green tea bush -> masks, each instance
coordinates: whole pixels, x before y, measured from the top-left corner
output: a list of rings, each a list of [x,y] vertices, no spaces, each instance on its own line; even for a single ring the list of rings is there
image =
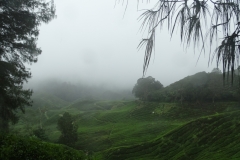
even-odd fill
[[[80,160],[85,159],[85,155],[82,151],[78,151],[66,146],[58,144],[54,144],[46,142],[41,141],[33,138],[23,138],[11,135],[0,135],[0,159],[3,160],[8,160],[12,159],[21,160],[70,160]]]

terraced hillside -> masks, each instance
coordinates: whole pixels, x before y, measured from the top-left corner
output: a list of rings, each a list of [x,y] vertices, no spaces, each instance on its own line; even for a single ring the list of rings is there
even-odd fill
[[[207,159],[216,160],[226,160],[233,159],[237,160],[240,159],[240,110],[235,112],[221,114],[198,119],[190,122],[166,134],[160,138],[151,141],[146,143],[143,143],[126,147],[119,147],[105,151],[103,155],[100,153],[96,159],[121,160],[151,159],[166,160],[173,159],[184,160],[188,159],[195,160],[203,160]]]
[[[79,140],[76,144],[76,149],[86,152],[79,151],[80,155],[86,155],[85,159],[114,160],[118,159],[121,160],[127,159],[131,160],[140,159],[161,159],[165,160],[172,159],[194,159],[198,160],[207,159],[240,159],[240,117],[239,104],[227,102],[225,103],[213,103],[197,105],[195,104],[186,104],[178,105],[174,103],[151,103],[136,101],[129,102],[123,101],[78,101],[70,105],[57,109],[48,110],[49,114],[48,118],[42,116],[42,124],[45,129],[50,142],[57,142],[60,133],[55,126],[60,115],[67,111],[75,116],[75,121],[78,125]],[[17,129],[23,127],[25,123],[22,121],[14,127]],[[31,117],[32,114],[25,113],[29,120],[37,117],[36,115]],[[27,132],[23,130],[18,132],[20,132],[31,135],[31,132]],[[38,145],[36,142],[31,144]],[[37,124],[31,128],[37,127]],[[32,112],[35,112],[33,107]],[[32,145],[27,143],[25,145]],[[45,152],[40,153],[45,154]]]
[[[125,105],[108,110],[103,110],[96,112],[91,112],[80,114],[78,115],[81,117],[78,122],[79,128],[79,135],[82,139],[79,143],[80,148],[84,148],[91,151],[100,151],[114,147],[123,146],[127,146],[140,143],[149,141],[160,137],[172,130],[177,128],[191,121],[200,117],[214,114],[218,114],[222,112],[226,112],[228,110],[234,110],[234,104],[222,103],[218,105],[220,107],[217,107],[211,104],[206,105],[204,108],[188,108],[193,106],[191,106],[184,108],[173,103],[149,103],[131,102],[127,102]],[[212,108],[208,110],[205,108],[211,108]]]

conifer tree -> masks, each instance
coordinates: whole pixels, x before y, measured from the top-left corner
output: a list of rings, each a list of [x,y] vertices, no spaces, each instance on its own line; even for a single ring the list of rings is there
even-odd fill
[[[28,81],[26,80],[31,77],[31,73],[25,66],[26,63],[31,64],[37,62],[37,56],[41,54],[41,49],[37,47],[36,41],[37,41],[39,33],[39,25],[42,23],[47,23],[55,17],[55,7],[53,1],[39,0],[0,0],[0,131],[7,131],[9,122],[16,123],[18,119],[15,112],[19,111],[24,112],[24,106],[30,106],[32,102],[31,103],[30,97],[33,91],[29,90],[23,89],[23,83]]]

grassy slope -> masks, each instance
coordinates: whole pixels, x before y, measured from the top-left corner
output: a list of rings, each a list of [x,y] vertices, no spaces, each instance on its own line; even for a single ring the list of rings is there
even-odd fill
[[[200,117],[219,113],[234,110],[235,103],[226,103],[216,104],[215,108],[212,103],[205,106],[205,108],[200,108],[190,109],[191,106],[184,108],[180,107],[173,103],[140,103],[130,102],[120,107],[115,108],[111,110],[104,110],[96,112],[90,112],[87,114],[83,113],[78,115],[80,117],[78,123],[79,127],[80,139],[79,144],[80,148],[84,148],[91,151],[102,151],[109,148],[123,146],[127,146],[140,143],[149,141],[160,137],[168,132],[181,126],[187,123],[192,120],[196,119]],[[206,111],[206,108],[211,108],[211,110]]]
[[[236,112],[220,114],[199,119],[188,123],[172,131],[160,138],[149,142],[131,146],[129,147],[121,147],[110,149],[99,155],[98,159],[112,159],[117,160],[130,159],[161,159],[165,160],[184,159],[194,159],[198,160],[207,159],[215,160],[232,159],[240,159],[240,112],[236,110]]]
[[[97,159],[116,159],[117,156],[120,159],[142,159],[159,159],[159,157],[170,157],[174,154],[167,153],[172,149],[170,149],[164,145],[171,146],[177,145],[173,148],[180,148],[176,152],[171,152],[177,155],[185,157],[190,155],[185,154],[185,148],[189,141],[189,136],[196,137],[200,131],[199,125],[192,122],[201,117],[207,117],[211,115],[220,115],[224,113],[236,110],[236,103],[231,103],[199,104],[197,107],[196,104],[184,104],[180,106],[174,103],[146,103],[135,101],[130,102],[124,101],[77,101],[64,107],[59,108],[53,107],[48,107],[47,115],[48,117],[39,114],[39,111],[35,108],[29,108],[24,116],[26,121],[22,120],[14,127],[18,134],[25,135],[35,128],[39,126],[38,122],[41,116],[42,124],[51,142],[56,142],[60,134],[56,126],[59,115],[67,111],[75,116],[75,121],[78,125],[79,140],[77,143],[77,149],[84,150],[92,154],[97,152]],[[184,128],[184,125],[188,126],[190,121],[194,124],[187,129],[176,134],[174,134],[180,127],[180,129]],[[182,137],[182,142],[174,141],[170,139],[175,137]],[[196,148],[196,146],[189,146],[189,149],[186,149],[186,153],[190,152],[191,148]],[[209,129],[212,130],[211,125],[208,125]],[[177,144],[181,144],[183,148],[180,147]],[[201,152],[203,156],[208,155]],[[26,124],[28,124],[28,131],[26,125]],[[221,132],[220,128],[217,132]],[[189,129],[189,133],[185,131]],[[132,149],[136,147],[136,151]],[[163,155],[160,151],[164,151]],[[189,134],[184,135],[185,132]]]
[[[48,119],[44,115],[40,115],[38,110],[34,109],[27,111],[24,116],[26,120],[22,120],[14,127],[19,129],[28,122],[32,128],[37,128],[39,119],[41,118],[42,124],[46,130],[48,135],[53,143],[59,137],[60,133],[57,129],[57,120],[59,119],[59,115],[67,111],[75,116],[75,120],[79,127],[78,131],[80,139],[78,146],[87,150],[96,151],[101,151],[113,147],[126,146],[151,140],[160,137],[167,132],[199,117],[233,110],[235,103],[230,103],[210,104],[198,106],[192,105],[187,105],[179,106],[174,103],[151,103],[116,101],[78,101],[71,105],[57,109],[54,108],[47,111]],[[27,131],[23,129],[19,132],[25,133]]]

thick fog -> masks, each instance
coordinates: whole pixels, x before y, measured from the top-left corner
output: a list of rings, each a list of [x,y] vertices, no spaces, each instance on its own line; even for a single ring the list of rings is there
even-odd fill
[[[29,66],[32,73],[32,77],[29,81],[30,84],[34,82],[53,78],[64,81],[75,83],[85,83],[89,85],[110,85],[125,88],[132,88],[138,78],[142,77],[144,52],[144,49],[138,50],[137,47],[142,38],[146,38],[146,32],[139,31],[141,23],[138,18],[143,11],[137,11],[137,1],[128,1],[128,5],[125,13],[126,2],[115,4],[115,0],[105,0],[101,1],[97,0],[55,0],[57,18],[52,21],[48,24],[44,24],[40,26],[40,35],[37,44],[42,49],[42,53],[38,58],[38,62]],[[197,61],[199,54],[199,49],[194,50],[192,45],[186,51],[180,40],[179,32],[170,40],[169,32],[166,25],[164,29],[157,33],[155,51],[152,58],[145,76],[151,76],[160,81],[165,86],[197,72],[204,71],[209,72],[216,67],[216,62],[208,66],[209,56],[208,52],[202,54],[198,62]],[[144,8],[145,4],[139,6],[139,10]],[[150,3],[148,6],[152,6]]]

